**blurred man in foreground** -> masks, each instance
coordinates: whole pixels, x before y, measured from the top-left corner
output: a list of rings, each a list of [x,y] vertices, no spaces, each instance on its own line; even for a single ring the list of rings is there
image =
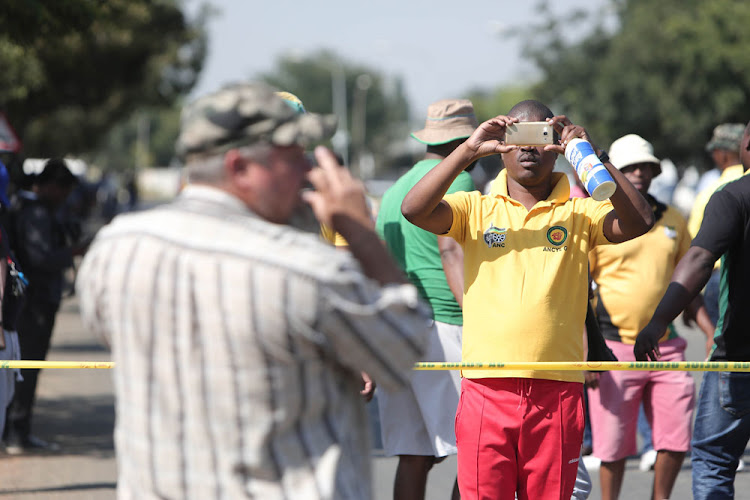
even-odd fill
[[[368,499],[371,495],[369,429],[360,390],[362,369],[373,375],[383,387],[396,388],[406,384],[411,366],[423,354],[430,314],[379,242],[366,207],[362,188],[325,148],[315,150],[320,167],[311,172],[301,144],[325,139],[333,129],[322,116],[296,113],[270,89],[262,84],[240,84],[198,99],[184,110],[178,145],[191,181],[174,203],[151,211],[119,217],[100,233],[80,269],[78,285],[84,322],[111,340],[116,369],[117,427],[115,432],[119,466],[118,493],[123,500],[157,497],[235,498]],[[300,191],[306,176],[316,189],[304,194],[319,219],[347,238],[350,252],[337,251],[314,236],[285,225],[300,199]]]

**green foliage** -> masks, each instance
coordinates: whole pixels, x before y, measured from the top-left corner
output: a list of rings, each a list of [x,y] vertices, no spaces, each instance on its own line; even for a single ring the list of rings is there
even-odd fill
[[[355,159],[363,150],[375,154],[376,163],[381,167],[387,159],[382,155],[395,141],[399,141],[408,136],[408,105],[402,83],[396,79],[389,79],[375,69],[345,61],[332,52],[323,50],[304,57],[288,56],[280,59],[273,71],[261,76],[261,79],[279,89],[293,93],[300,98],[309,112],[330,113],[334,112],[333,93],[336,71],[343,72],[346,86],[347,131],[351,137],[350,152]],[[360,75],[369,75],[369,87],[364,89],[356,84]],[[362,121],[357,108],[364,106],[364,132],[363,145],[359,139],[362,135]]]
[[[581,40],[571,43],[565,41],[565,30],[574,31],[577,27],[568,19],[552,20],[527,51],[542,71],[542,77],[536,89],[541,99],[586,127],[603,147],[626,133],[637,133],[653,143],[657,154],[681,162],[700,162],[705,160],[703,149],[715,125],[724,122],[746,122],[750,117],[750,58],[746,55],[750,42],[750,3],[734,0],[664,0],[657,2],[642,0],[620,0],[613,3],[618,26],[612,33],[598,28]],[[601,19],[588,19],[587,26],[599,26]]]
[[[179,0],[62,0],[52,1],[30,0],[6,0],[0,13],[0,61],[3,71],[0,75],[0,105],[21,137],[27,156],[46,156],[76,154],[92,150],[111,126],[141,106],[170,106],[194,86],[205,57],[205,34],[202,17],[193,23],[186,19]]]
[[[127,172],[142,167],[163,167],[172,164],[175,152],[174,147],[179,131],[181,107],[177,104],[171,107],[147,108],[142,109],[116,124],[104,137],[96,151],[89,155],[92,162],[107,171]]]

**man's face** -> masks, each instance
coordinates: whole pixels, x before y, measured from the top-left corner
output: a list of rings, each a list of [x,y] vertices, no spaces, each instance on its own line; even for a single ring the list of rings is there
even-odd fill
[[[533,187],[548,182],[554,167],[557,156],[555,152],[545,151],[543,146],[519,146],[518,149],[501,155],[507,172],[508,177],[524,187]],[[544,121],[546,117],[525,115],[519,117],[520,121]]]
[[[300,193],[306,175],[310,169],[310,164],[305,155],[302,146],[273,146],[264,164],[254,163],[253,181],[256,204],[252,209],[268,220],[279,223],[286,223],[297,205],[301,202]]]
[[[655,173],[655,166],[650,163],[639,163],[637,164],[629,165],[621,169],[621,171],[625,176],[643,196],[647,193]]]

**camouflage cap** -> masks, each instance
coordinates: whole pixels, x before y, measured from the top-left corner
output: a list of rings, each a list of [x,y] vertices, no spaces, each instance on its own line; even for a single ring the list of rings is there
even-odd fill
[[[309,113],[301,114],[297,112],[275,93],[274,89],[262,83],[242,83],[228,86],[215,93],[201,97],[186,106],[182,113],[180,131],[176,146],[177,154],[183,158],[196,154],[227,151],[232,148],[260,143],[267,143],[282,146],[297,144],[303,145],[324,140],[332,135],[336,127],[336,117],[332,115],[321,115]]]
[[[713,135],[711,139],[706,146],[706,151],[711,152],[716,149],[739,152],[740,145],[744,134],[745,125],[738,123],[725,123],[719,125],[714,128]]]

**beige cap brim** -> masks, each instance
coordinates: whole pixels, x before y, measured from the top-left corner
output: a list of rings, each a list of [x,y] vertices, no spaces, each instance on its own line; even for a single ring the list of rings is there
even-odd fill
[[[470,137],[474,130],[473,128],[465,126],[459,126],[461,127],[437,129],[423,129],[412,133],[411,136],[421,143],[428,145],[439,145],[448,143],[453,141]]]

